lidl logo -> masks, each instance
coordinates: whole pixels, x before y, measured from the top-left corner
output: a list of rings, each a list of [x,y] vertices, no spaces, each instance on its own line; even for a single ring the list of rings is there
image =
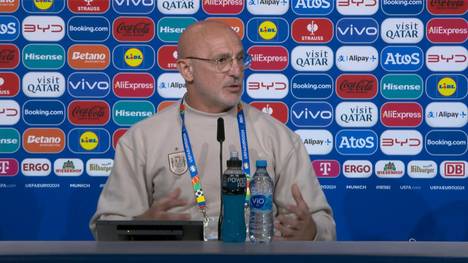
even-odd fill
[[[117,97],[124,98],[147,98],[153,95],[155,90],[155,81],[152,75],[147,73],[119,73],[113,77],[113,89],[114,93]]]
[[[20,108],[19,104],[14,100],[0,100],[0,125],[15,125],[19,120],[21,115]]]
[[[333,149],[333,136],[328,130],[318,129],[299,129],[294,132],[299,135],[309,155],[326,155],[330,153]]]
[[[68,90],[69,94],[73,97],[83,98],[100,97],[104,97],[109,94],[111,85],[109,76],[105,73],[101,72],[89,72],[85,73],[75,72],[70,74],[68,78]]]
[[[333,91],[333,80],[330,75],[324,74],[301,73],[303,74],[295,74],[291,80],[290,88],[293,96],[298,99],[327,99],[332,95]]]
[[[12,44],[0,44],[0,69],[12,69],[16,68],[19,64],[20,58],[20,52],[17,46]]]
[[[289,59],[289,55],[287,49],[283,47],[279,46],[252,46],[246,51],[252,58],[252,62],[249,69],[263,71],[280,71],[285,69],[288,65]]]
[[[16,129],[12,128],[0,128],[0,153],[4,154],[7,153],[14,153],[19,150],[20,144],[20,135],[18,131]]]
[[[382,124],[388,127],[415,127],[419,126],[422,122],[423,118],[423,110],[420,104],[413,102],[400,102],[396,103],[392,102],[388,102],[381,106],[381,120]]]
[[[109,121],[110,117],[110,108],[109,104],[105,101],[99,100],[91,100],[87,101],[83,100],[76,100],[71,102],[68,106],[68,118],[70,122],[75,125],[105,125]]]
[[[194,14],[199,10],[200,6],[200,1],[196,0],[159,0],[161,1],[157,1],[158,10],[163,14],[168,15],[189,15]]]
[[[62,40],[65,35],[65,23],[63,19],[58,16],[28,16],[23,20],[22,25],[22,33],[24,38],[29,41],[56,42]]]
[[[13,41],[17,39],[19,35],[20,31],[20,25],[19,21],[16,17],[12,16],[0,16],[0,41]]]
[[[56,98],[61,96],[64,94],[66,85],[64,76],[58,72],[28,72],[23,76],[22,83],[22,89],[24,94],[29,97],[40,98]]]
[[[157,52],[157,62],[159,67],[164,70],[177,70],[176,59],[177,61],[177,46],[175,45],[164,45],[159,48]]]
[[[465,42],[468,37],[468,24],[466,20],[462,18],[433,18],[427,22],[426,29],[426,35],[429,41],[433,43],[461,43]]]
[[[230,0],[226,1],[208,0],[203,0],[202,3],[202,7],[204,11],[208,14],[230,14],[228,15],[235,14],[239,14],[243,11],[244,7],[245,1],[241,0]]]
[[[315,46],[310,45],[306,46],[296,46],[291,52],[291,64],[294,69],[298,71],[327,71],[332,68],[334,59],[334,54],[332,50],[327,46]]]
[[[282,102],[264,101],[260,102],[256,101],[257,102],[252,102],[249,104],[263,112],[268,114],[274,118],[286,124],[288,122],[288,118],[289,114],[287,105],[286,104]]]
[[[0,2],[0,13],[12,13],[18,10],[20,4],[20,0],[3,0],[1,1]]]
[[[69,132],[67,137],[69,150],[74,153],[103,153],[107,152],[110,147],[110,135],[108,131],[102,128],[74,128]]]
[[[185,81],[182,76],[178,73],[163,73],[158,77],[157,82],[157,91],[159,95],[163,98],[168,99],[178,99],[183,97],[186,92]]]
[[[65,136],[64,132],[60,129],[56,128],[29,128],[24,131],[23,136],[23,147],[26,152],[31,153],[58,153],[62,152],[65,146]]]
[[[113,120],[117,125],[126,126],[130,126],[148,117],[152,116],[155,112],[155,107],[151,102],[147,101],[119,101],[114,104],[112,111],[112,116]]]
[[[62,11],[64,9],[65,5],[65,0],[25,0],[27,1],[22,1],[23,8],[28,12],[33,13],[58,13]]]
[[[230,26],[233,31],[237,33],[240,39],[243,39],[244,37],[244,23],[240,18],[230,17],[210,17],[205,20],[212,20],[221,22],[226,24]]]
[[[26,124],[33,125],[59,125],[64,122],[65,116],[65,105],[61,101],[57,100],[29,100],[24,102],[22,111],[23,113],[23,119]]]
[[[369,99],[373,98],[377,95],[378,89],[378,83],[377,79],[374,75],[370,74],[343,74],[337,77],[336,84],[336,90],[337,96],[343,99]]]
[[[422,96],[423,90],[423,82],[422,78],[418,75],[414,74],[386,74],[381,80],[380,87],[381,93],[384,98],[391,99],[416,99]]]
[[[174,42],[172,43],[178,42],[178,40],[183,31],[191,24],[192,24],[198,21],[192,17],[164,17],[159,20],[157,24],[157,35],[160,40],[164,42]]]
[[[110,23],[108,19],[104,17],[98,16],[75,16],[70,18],[67,25],[67,33],[70,39],[77,42],[102,42],[108,39],[110,35]]]
[[[464,75],[458,74],[434,74],[429,76],[426,80],[426,93],[430,98],[435,99],[461,99],[466,97],[467,93],[468,79]]]
[[[460,128],[466,125],[468,121],[468,109],[465,103],[459,102],[432,102],[427,105],[425,111],[425,120],[427,124],[431,127],[450,128]]]
[[[20,82],[19,77],[16,73],[10,72],[0,72],[0,97],[12,97],[16,96],[19,92]]]
[[[330,0],[315,1],[313,0],[291,0],[291,7],[294,13],[298,15],[320,16],[327,15],[331,13],[334,7],[334,2],[336,1]]]
[[[108,47],[104,45],[77,44],[76,44],[69,47],[68,52],[68,63],[71,68],[81,70],[79,69],[88,70],[104,69],[108,67],[110,63],[110,51]]]
[[[153,20],[147,17],[117,17],[113,22],[113,35],[116,40],[122,42],[147,42],[151,41],[154,37],[155,33],[155,25]]]
[[[423,22],[419,19],[415,18],[389,18],[382,21],[381,32],[381,36],[384,42],[392,44],[410,44],[419,43],[423,39],[424,35],[424,26]]]
[[[152,68],[154,64],[155,55],[154,51],[152,47],[148,45],[119,45],[114,48],[113,53],[113,63],[116,68],[122,70],[148,70]]]
[[[93,0],[68,0],[67,6],[69,10],[73,13],[84,14],[100,14],[104,13],[108,11],[110,7],[110,1],[112,0],[97,0],[99,1]]]
[[[112,0],[112,6],[115,12],[119,13],[120,14],[149,14],[154,10],[155,6],[155,0]]]
[[[377,21],[371,18],[342,18],[337,22],[336,27],[336,35],[338,40],[343,43],[354,43],[352,44],[361,43],[372,43],[376,41],[379,35],[379,25]]]
[[[165,100],[165,101],[160,102],[157,108],[157,112],[159,112],[163,110],[176,103],[178,102],[176,101]]]
[[[324,127],[328,126],[332,123],[333,119],[333,107],[329,103],[323,102],[297,102],[291,106],[291,120],[294,125],[298,127]]]
[[[289,34],[289,24],[285,19],[281,18],[251,18],[247,23],[247,36],[249,40],[255,43],[283,43],[288,38]]]
[[[338,153],[345,155],[371,155],[375,153],[378,147],[378,136],[374,131],[370,130],[365,130],[354,129],[350,130],[341,130],[336,134],[335,139],[335,147]]]
[[[298,18],[293,21],[292,26],[292,36],[293,40],[299,43],[328,43],[333,37],[333,23],[329,19],[319,18],[308,19],[306,18]]]
[[[22,54],[23,65],[29,69],[58,69],[62,68],[65,63],[65,51],[61,45],[55,44],[29,44],[24,47]]]
[[[468,2],[464,1],[455,0],[437,1],[428,1],[430,0],[426,1],[428,12],[434,15],[461,15],[466,13],[468,9]]]
[[[424,58],[423,52],[420,47],[412,46],[388,46],[381,50],[381,64],[384,69],[388,71],[415,71],[419,70],[422,66],[424,62],[423,58]]]
[[[431,130],[426,134],[425,141],[426,150],[429,154],[434,155],[440,155],[444,156],[451,155],[463,155],[467,152],[468,144],[468,139],[467,135],[464,131],[458,130]]]

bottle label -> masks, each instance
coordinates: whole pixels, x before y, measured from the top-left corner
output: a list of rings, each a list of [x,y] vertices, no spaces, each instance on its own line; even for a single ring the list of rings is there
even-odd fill
[[[264,212],[268,212],[272,211],[272,195],[253,195],[250,200],[250,206],[251,210],[259,211]]]
[[[245,194],[246,190],[246,184],[247,180],[245,174],[230,174],[224,173],[222,179],[222,189],[223,193],[230,194]]]

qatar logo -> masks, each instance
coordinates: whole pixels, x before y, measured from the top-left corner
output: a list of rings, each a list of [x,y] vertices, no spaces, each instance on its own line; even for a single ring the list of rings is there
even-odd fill
[[[77,42],[103,42],[109,38],[110,34],[110,23],[108,19],[104,17],[96,16],[77,16],[70,18],[67,24],[67,33],[70,39]]]
[[[145,17],[117,17],[113,22],[113,36],[117,41],[124,42],[149,42],[154,38],[155,34],[155,25],[153,20],[149,18]]]
[[[50,42],[50,41],[55,42],[62,40],[65,35],[65,23],[61,17],[57,16],[28,16],[23,20],[22,25],[22,33],[24,38],[29,41],[33,41]]]
[[[182,76],[178,73],[164,73],[158,76],[157,83],[157,91],[159,95],[163,98],[168,99],[181,99],[186,92],[185,81]]]
[[[23,119],[26,124],[31,125],[58,125],[62,124],[65,119],[65,105],[61,101],[57,100],[30,100],[25,102],[24,102],[22,111],[23,113]]]
[[[397,102],[399,103],[391,102],[386,102],[381,108],[381,121],[384,126],[391,127],[415,127],[419,126],[422,122],[423,118],[423,110],[420,104],[413,102]]]
[[[440,165],[440,173],[444,179],[463,179],[467,177],[468,177],[468,162],[466,161],[459,161],[451,160],[449,161],[443,161]]]
[[[376,41],[378,37],[379,33],[379,26],[378,22],[374,19],[370,18],[342,18],[337,22],[336,29],[336,36],[339,41],[343,43],[359,44],[366,43],[372,43]]]
[[[19,35],[20,31],[20,25],[19,21],[16,17],[12,16],[0,16],[0,41],[13,41],[17,39]]]
[[[24,159],[21,163],[21,173],[25,176],[47,176],[51,173],[52,167],[52,165],[49,159],[43,158],[26,158],[28,159]]]
[[[300,43],[326,43],[330,42],[333,37],[333,24],[330,19],[320,18],[307,19],[305,18],[298,18],[293,21],[292,26],[292,37],[295,42]]]
[[[351,71],[355,72],[360,71],[372,71],[377,68],[378,64],[378,51],[374,47],[370,46],[341,46],[336,52],[336,64],[338,68],[342,71]]]
[[[279,46],[252,46],[246,51],[251,56],[252,60],[250,67],[250,69],[254,70],[263,71],[280,71],[284,70],[288,66],[289,58],[288,50],[286,48]]]
[[[434,74],[429,76],[426,80],[426,92],[427,96],[433,99],[464,99],[467,95],[467,89],[468,79],[464,75],[458,74]]]
[[[411,0],[385,0],[381,1],[382,6],[381,7],[383,12],[387,15],[416,15],[420,14],[423,10],[424,6],[424,1],[427,1],[425,0],[415,0],[417,1]]]
[[[426,65],[429,70],[437,72],[453,71],[458,72],[465,71],[468,66],[468,51],[465,47],[461,46],[432,46],[427,50],[426,55]]]
[[[108,131],[102,128],[74,128],[69,131],[67,136],[68,144],[68,148],[72,153],[79,154],[83,153],[90,154],[101,154],[107,152],[110,147],[110,135]]]
[[[0,125],[13,125],[17,124],[20,118],[21,114],[20,107],[18,103],[14,100],[0,100]]]
[[[382,152],[387,155],[415,155],[419,154],[422,150],[423,146],[423,140],[422,136],[420,132],[416,130],[386,130],[381,134],[380,139],[380,147]]]
[[[366,160],[346,160],[343,164],[343,175],[348,178],[368,178],[372,175],[373,171],[373,167],[371,162]]]
[[[103,125],[107,124],[110,118],[110,106],[106,101],[94,100],[84,101],[86,100],[76,100],[71,102],[68,106],[68,118],[70,122],[75,125],[89,125],[87,126]]]
[[[337,0],[337,11],[342,15],[353,15],[366,16],[375,14],[378,11],[379,7],[379,1],[377,0]]]
[[[467,135],[464,131],[458,130],[430,130],[426,135],[425,139],[425,143],[426,151],[431,155],[438,155],[442,156],[453,155],[463,155],[466,153],[468,145],[467,144],[468,139]]]
[[[164,45],[159,48],[157,52],[157,62],[159,67],[164,70],[177,70],[177,66],[176,61],[178,57],[177,52],[177,46],[175,45]]]
[[[86,173],[90,176],[102,176],[106,177],[110,175],[113,165],[113,159],[93,158],[89,159],[86,163]]]
[[[419,75],[415,74],[387,74],[381,79],[380,88],[382,96],[387,99],[399,99],[408,100],[417,99],[422,96],[423,92],[423,80]]]
[[[322,74],[303,73],[292,76],[290,88],[293,96],[298,99],[326,99],[332,96],[333,90],[333,79],[328,74]]]
[[[334,55],[333,51],[329,47],[325,46],[295,46],[291,52],[291,64],[294,69],[298,71],[327,71],[331,69],[333,65]]]
[[[54,173],[58,176],[81,176],[84,171],[84,167],[83,162],[81,159],[73,158],[60,158],[54,161]]]
[[[16,96],[19,92],[20,82],[19,77],[16,73],[10,72],[0,72],[0,97],[12,97]]]
[[[155,0],[112,0],[112,6],[115,12],[119,14],[149,14],[154,10],[155,6]]]
[[[113,89],[114,93],[117,97],[124,98],[146,98],[150,97],[154,94],[155,88],[155,81],[152,75],[147,73],[119,73],[114,76],[113,81]]]
[[[113,53],[113,63],[116,68],[122,70],[147,70],[151,69],[154,65],[155,59],[155,54],[154,50],[151,46],[147,45],[119,45],[114,48]]]
[[[468,120],[467,116],[468,114],[468,108],[464,103],[460,102],[432,102],[426,106],[425,113],[425,120],[427,124],[431,127],[442,128],[459,128],[463,127],[467,124]]]
[[[374,131],[370,130],[366,130],[354,129],[350,130],[348,129],[338,131],[335,137],[335,145],[337,152],[343,155],[370,155],[374,154],[377,150],[378,144],[378,136]]]
[[[400,178],[404,175],[405,171],[405,166],[403,162],[398,160],[379,160],[375,165],[375,174],[380,178]]]
[[[29,13],[58,13],[62,11],[64,9],[65,5],[65,0],[22,0],[22,5],[25,11]]]
[[[389,18],[382,21],[381,32],[381,36],[384,42],[391,44],[412,44],[419,43],[423,39],[424,35],[424,25],[422,21],[416,18]]]
[[[423,52],[420,47],[412,46],[388,46],[381,50],[381,65],[384,70],[391,71],[417,71],[422,67],[423,63]]]
[[[434,18],[429,20],[426,26],[426,35],[428,40],[433,43],[464,43],[468,37],[468,24],[466,20],[461,18]]]
[[[314,170],[317,177],[320,178],[335,178],[339,176],[340,172],[340,165],[338,161],[336,160],[316,160],[312,161],[312,166]]]
[[[22,81],[22,90],[25,95],[29,97],[38,98],[57,98],[63,95],[65,91],[66,82],[64,77],[61,73],[57,72],[28,72],[23,76]]]
[[[282,74],[266,74],[251,74],[246,80],[246,85],[247,93],[251,98],[256,99],[281,99],[287,96],[289,92],[289,84],[288,80],[286,76]]]
[[[282,43],[286,41],[289,36],[289,24],[285,19],[281,18],[251,18],[247,23],[247,37],[251,42],[256,43]]]
[[[100,14],[104,13],[108,11],[110,7],[110,1],[112,0],[68,0],[68,1],[67,5],[69,10],[73,13],[82,14]]]
[[[291,7],[294,13],[298,15],[319,16],[327,15],[331,13],[333,10],[335,1],[331,0],[291,0]]]
[[[158,9],[162,14],[169,15],[190,15],[194,14],[199,11],[200,5],[200,1],[198,0],[159,0],[161,1],[157,1],[157,5]]]
[[[202,3],[202,7],[204,12],[211,15],[217,15],[222,14],[227,15],[240,14],[243,10],[245,1],[241,0],[228,0],[224,1],[214,0],[203,0]]]
[[[438,169],[436,162],[429,160],[413,160],[408,163],[407,168],[407,173],[411,178],[418,179],[428,179],[433,178],[437,175]]]
[[[265,113],[269,114],[269,115],[285,124],[288,122],[288,118],[289,114],[288,107],[285,103],[281,102],[267,101],[262,102],[254,101],[256,102],[251,102],[250,105]]]
[[[249,12],[250,13],[254,15],[282,15],[286,13],[288,11],[289,7],[289,0],[273,0],[269,1],[259,0],[249,0],[251,1],[246,1],[247,3],[247,8]]]
[[[378,82],[377,78],[373,75],[369,74],[343,74],[338,77],[336,83],[336,90],[337,96],[343,99],[370,99],[374,98],[377,94],[378,88]]]
[[[294,125],[298,127],[326,127],[330,125],[333,121],[333,107],[329,103],[325,102],[297,102],[291,106],[291,120]]]
[[[374,103],[370,102],[342,102],[337,105],[335,112],[335,117],[337,124],[343,127],[370,127],[374,126],[377,122],[378,118],[378,108]]]
[[[75,72],[70,74],[68,78],[68,90],[69,94],[73,97],[80,98],[101,98],[105,97],[109,94],[110,90],[110,80],[109,76],[105,73],[101,72],[87,72],[85,73]]]
[[[326,155],[330,153],[333,149],[333,136],[328,130],[316,129],[313,130],[309,129],[299,129],[294,132],[299,135],[309,155],[315,156],[318,155]]]

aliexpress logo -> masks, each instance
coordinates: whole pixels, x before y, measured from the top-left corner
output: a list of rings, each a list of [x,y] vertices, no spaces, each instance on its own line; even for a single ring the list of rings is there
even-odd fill
[[[242,20],[238,18],[222,17],[210,17],[206,19],[208,20],[212,20],[221,22],[226,24],[230,26],[234,32],[235,31],[238,35],[241,40],[242,39],[244,38],[244,24]]]
[[[287,105],[285,103],[281,102],[273,102],[269,101],[271,102],[253,102],[249,104],[263,112],[268,114],[281,122],[286,124],[288,121],[289,114]]]
[[[377,78],[373,75],[369,74],[342,74],[337,78],[336,83],[336,92],[339,97],[345,99],[368,99],[373,98],[376,96],[378,88]]]
[[[155,80],[151,74],[145,73],[119,73],[113,77],[113,89],[114,93],[117,97],[124,98],[147,98],[153,95],[155,90]]]
[[[434,43],[461,43],[465,42],[468,37],[468,24],[466,20],[461,18],[434,18],[429,20],[426,26],[426,33],[428,40]]]
[[[333,37],[334,32],[333,29],[333,23],[329,19],[319,18],[298,18],[293,21],[292,26],[292,39],[298,43],[326,43],[330,42]]]
[[[215,0],[202,0],[202,7],[204,11],[208,14],[240,14],[244,8],[244,0],[227,0],[223,1]]]
[[[75,125],[105,125],[109,121],[110,117],[110,107],[108,103],[104,101],[96,100],[85,101],[83,100],[76,100],[71,102],[68,106],[68,118],[70,122]]]
[[[149,18],[145,17],[119,17],[113,21],[113,34],[114,38],[118,41],[125,42],[146,42],[150,41],[154,38],[155,34],[155,25],[153,20]]]
[[[175,45],[164,45],[159,48],[157,52],[157,62],[159,67],[164,70],[176,70],[177,68],[176,62],[177,58],[177,46]]]
[[[12,97],[16,96],[19,92],[19,85],[20,87],[19,81],[19,77],[16,73],[8,72],[0,72],[0,97]]]
[[[25,130],[23,134],[22,142],[24,150],[30,153],[59,153],[64,150],[65,144],[65,136],[64,132],[60,129],[56,128],[30,128]]]
[[[20,0],[3,0],[1,1],[0,2],[0,11],[6,13],[12,13],[18,10],[19,6],[19,4]]]
[[[104,45],[89,45],[81,44],[79,45],[72,45],[68,50],[68,63],[71,68],[76,69],[104,69],[108,67],[110,63],[110,51],[108,47]]]
[[[285,69],[288,65],[289,59],[289,55],[287,49],[283,47],[279,46],[253,46],[248,49],[247,53],[251,55],[252,59],[252,64],[251,62],[250,68],[253,70],[277,71],[281,71]]]
[[[381,116],[380,116],[382,124],[389,127],[414,127],[418,126],[422,123],[423,115],[423,111],[421,105],[417,103],[403,102],[393,103],[395,102],[389,102],[384,104],[381,108]]]

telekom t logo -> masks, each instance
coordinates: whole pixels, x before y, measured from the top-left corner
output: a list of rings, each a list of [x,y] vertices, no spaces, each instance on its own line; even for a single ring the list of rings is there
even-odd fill
[[[321,162],[319,166],[320,168],[321,173],[322,171],[322,175],[327,176],[328,176],[331,170],[331,163],[329,162],[322,162],[322,164]]]
[[[314,160],[316,161],[312,161],[312,165],[315,171],[317,177],[322,178],[333,178],[338,177],[338,176],[340,172],[340,165],[338,161],[334,160]]]
[[[0,175],[6,175],[8,170],[10,169],[10,164],[9,166],[10,162],[8,161],[0,161]]]
[[[18,172],[19,167],[18,162],[14,159],[9,158],[5,159],[0,159],[0,176],[15,176]]]

